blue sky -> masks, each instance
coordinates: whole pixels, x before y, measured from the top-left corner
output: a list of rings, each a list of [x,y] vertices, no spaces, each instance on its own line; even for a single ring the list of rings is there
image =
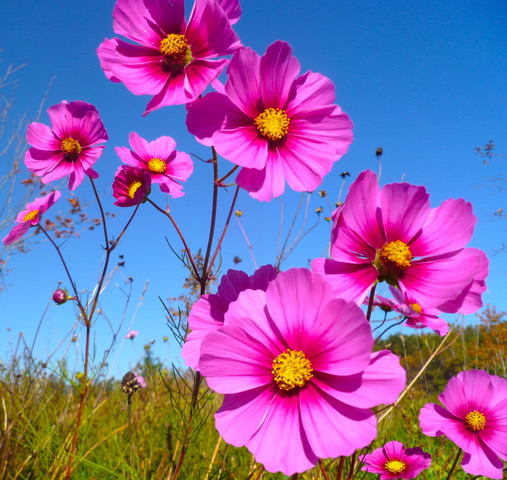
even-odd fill
[[[408,2],[400,0],[348,2],[339,0],[322,0],[311,5],[299,0],[247,0],[243,2],[243,16],[235,28],[243,43],[262,54],[268,45],[278,39],[289,41],[304,70],[317,71],[331,78],[336,86],[337,102],[353,120],[355,140],[347,153],[335,166],[322,185],[334,202],[341,184],[340,172],[349,171],[353,180],[365,168],[376,169],[375,148],[384,148],[382,183],[401,180],[427,187],[434,207],[447,198],[464,198],[472,202],[479,222],[471,245],[485,250],[492,262],[484,301],[506,311],[507,255],[494,253],[505,243],[507,222],[493,215],[500,207],[507,211],[506,194],[492,188],[505,175],[507,159],[498,158],[485,167],[473,148],[494,139],[497,152],[507,154],[507,4],[503,1]],[[26,112],[33,119],[53,77],[45,108],[65,100],[84,100],[97,106],[110,137],[106,150],[96,167],[100,174],[98,185],[106,209],[118,215],[109,228],[117,233],[131,211],[114,207],[111,189],[113,175],[120,162],[112,147],[128,145],[128,134],[134,130],[150,141],[164,134],[174,137],[180,150],[206,157],[210,154],[184,129],[185,107],[166,107],[142,118],[149,97],[132,95],[123,85],[109,82],[102,72],[95,52],[102,39],[112,37],[112,0],[77,2],[54,0],[46,2],[4,2],[0,24],[0,66],[27,64],[16,75],[15,105],[10,118],[12,122]],[[162,343],[163,336],[170,336],[159,299],[178,296],[186,273],[167,247],[166,237],[177,250],[181,245],[167,221],[146,204],[116,253],[125,255],[126,265],[104,292],[104,315],[93,327],[97,356],[110,344],[111,332],[108,321],[116,328],[123,317],[120,340],[131,326],[141,332],[135,341],[119,342],[110,357],[112,375],[119,376],[143,355],[142,345],[154,339],[153,352],[162,359],[181,364],[175,342]],[[71,305],[46,307],[58,282],[67,280],[51,245],[43,244],[27,255],[17,255],[10,261],[9,289],[0,295],[0,358],[6,359],[21,331],[30,345],[39,321],[43,322],[34,352],[42,359],[63,343],[53,359],[63,356],[68,346],[65,336],[74,333],[75,313]],[[258,265],[273,262],[278,249],[281,205],[284,209],[284,233],[301,195],[288,191],[283,197],[268,204],[255,202],[242,192],[236,206],[243,211],[242,224],[252,244]],[[194,174],[185,185],[186,196],[169,204],[194,251],[206,244],[210,199],[210,167],[196,161]],[[67,241],[62,249],[80,289],[93,290],[100,266],[102,238],[98,230]],[[322,221],[301,243],[283,267],[306,266],[308,260],[325,253],[330,226]],[[234,221],[222,250],[222,273],[230,267],[235,254],[244,259],[239,267],[250,273],[254,268],[246,242]],[[85,182],[76,192],[84,203],[92,201],[91,189]],[[325,204],[315,193],[310,199],[310,225],[315,219],[314,209]],[[233,193],[222,193],[222,221]],[[80,361],[79,342],[71,346],[67,355]],[[155,193],[154,199],[165,207],[165,197]],[[126,291],[132,287],[129,305],[125,312]],[[150,281],[141,303],[139,302],[146,282]],[[0,172],[6,171],[6,163],[0,163]],[[49,123],[45,112],[40,121]],[[84,341],[79,327],[75,333]]]

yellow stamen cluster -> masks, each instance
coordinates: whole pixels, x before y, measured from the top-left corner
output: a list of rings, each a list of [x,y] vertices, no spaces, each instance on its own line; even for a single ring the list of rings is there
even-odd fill
[[[142,182],[137,180],[138,181],[134,181],[129,185],[128,194],[129,198],[134,198],[135,194],[140,187],[142,186]]]
[[[421,314],[422,312],[422,308],[420,304],[416,303],[412,303],[410,306],[414,312]]]
[[[24,222],[30,221],[34,219],[38,215],[39,211],[38,209],[31,211],[24,216],[23,221]]]
[[[472,432],[476,432],[484,430],[486,423],[486,418],[484,414],[475,410],[469,412],[465,417],[465,425],[468,430]]]
[[[383,265],[389,267],[394,267],[400,271],[404,271],[410,267],[413,257],[409,246],[400,240],[398,240],[389,242],[380,250],[378,258]]]
[[[402,461],[398,460],[390,460],[385,463],[384,468],[391,473],[398,474],[404,472],[406,468],[406,463]]]
[[[296,351],[289,349],[277,356],[273,361],[272,366],[272,374],[275,382],[280,390],[289,391],[298,388],[304,387],[313,376],[313,370],[311,362],[306,357],[302,351]]]
[[[159,174],[165,173],[167,166],[165,161],[157,157],[153,158],[148,161],[148,168],[152,173]]]
[[[290,120],[285,111],[278,108],[267,108],[254,119],[254,123],[259,133],[263,136],[272,141],[282,140],[287,135],[289,127]]]
[[[169,34],[160,42],[159,50],[164,56],[164,63],[172,69],[182,69],[192,61],[191,49],[186,38],[183,34]]]
[[[81,152],[82,148],[78,141],[69,137],[62,140],[61,145],[61,150],[64,154],[67,159],[75,160]]]

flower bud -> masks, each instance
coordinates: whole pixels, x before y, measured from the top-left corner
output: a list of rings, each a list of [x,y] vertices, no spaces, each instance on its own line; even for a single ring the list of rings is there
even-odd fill
[[[71,298],[66,291],[62,289],[59,289],[54,292],[53,296],[53,300],[56,304],[61,305],[65,303]]]

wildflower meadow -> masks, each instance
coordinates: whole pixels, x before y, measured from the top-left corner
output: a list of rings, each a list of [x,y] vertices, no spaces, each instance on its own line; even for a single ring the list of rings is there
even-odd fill
[[[181,142],[171,122],[160,123],[156,133],[136,121],[136,127],[122,133],[123,142],[110,144],[110,107],[79,96],[41,107],[38,117],[25,123],[5,148],[17,159],[4,173],[5,196],[2,261],[4,282],[0,295],[10,296],[8,268],[16,269],[17,253],[37,264],[39,248],[51,254],[51,290],[31,331],[10,338],[8,352],[0,352],[0,479],[334,480],[371,479],[507,479],[507,428],[506,314],[486,304],[493,258],[475,242],[478,217],[465,189],[459,196],[437,192],[390,166],[386,176],[389,151],[378,143],[371,145],[369,161],[339,170],[364,128],[342,103],[343,91],[331,77],[298,60],[298,49],[269,29],[262,34],[271,38],[262,51],[248,46],[238,25],[250,21],[240,0],[115,0],[112,13],[112,30],[99,32],[104,39],[93,47],[101,81],[125,102],[142,100],[141,121],[177,109],[187,140]],[[167,281],[168,291],[152,292],[148,279],[140,291],[132,258]],[[15,314],[24,323],[31,290],[39,289],[48,279],[32,274]],[[249,226],[267,242],[277,243],[277,254],[267,262],[252,241]],[[159,339],[142,320],[155,311],[166,333]],[[318,61],[319,33],[309,21],[306,42]],[[49,355],[42,355],[39,344],[45,333],[59,342]],[[66,326],[45,332],[53,311],[65,316]],[[476,158],[496,160],[492,142],[476,149]],[[274,230],[268,211],[279,210],[279,231]],[[157,300],[157,310],[143,311],[147,297]],[[127,360],[118,360],[121,352],[137,352]],[[448,183],[459,183],[457,172],[450,172]],[[171,352],[168,359],[159,358],[160,347]],[[247,257],[235,253],[239,241]],[[199,193],[191,184],[197,177]]]

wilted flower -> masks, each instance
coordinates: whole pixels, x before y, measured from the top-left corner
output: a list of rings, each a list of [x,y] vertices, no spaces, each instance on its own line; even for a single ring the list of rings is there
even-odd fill
[[[175,150],[176,143],[171,137],[165,136],[158,138],[150,143],[136,133],[132,132],[129,137],[129,143],[133,150],[131,150],[126,147],[116,147],[115,151],[123,162],[146,171],[150,173],[152,182],[159,184],[162,191],[169,194],[173,197],[180,197],[184,195],[180,182],[184,181],[188,179],[193,170],[193,164],[188,154],[181,152]]]
[[[99,46],[97,51],[101,65],[107,77],[114,82],[123,82],[128,89],[137,95],[147,94],[153,96],[146,109],[146,114],[163,106],[188,103],[196,99],[221,72],[229,60],[216,58],[231,54],[242,45],[232,29],[227,14],[231,16],[231,20],[239,18],[237,0],[221,0],[220,4],[214,0],[196,0],[187,25],[184,16],[184,0],[145,0],[141,2],[133,2],[129,0],[118,0],[113,11],[113,28],[115,32],[141,45],[129,43],[117,38],[107,39]]]
[[[386,443],[383,447],[375,450],[372,453],[361,456],[361,461],[365,463],[362,470],[380,475],[380,480],[409,479],[416,478],[421,472],[429,467],[431,463],[431,455],[418,448],[419,447],[406,449],[403,444],[397,441],[391,441]]]
[[[248,47],[235,53],[227,70],[228,78],[222,93],[216,92],[210,93],[188,105],[187,127],[202,143],[214,146],[219,154],[242,168],[236,178],[236,183],[256,199],[267,201],[284,193],[286,181],[294,191],[312,191],[318,187],[335,162],[346,152],[352,140],[352,123],[347,115],[335,103],[334,85],[329,79],[317,73],[309,72],[299,76],[300,66],[289,45],[284,42],[278,41],[268,47],[265,55],[261,57]]]
[[[144,202],[151,191],[151,176],[148,171],[128,165],[122,165],[116,171],[113,183],[113,196],[117,199],[114,204],[121,207],[125,207],[138,205]]]
[[[59,191],[55,191],[44,197],[40,197],[28,204],[25,209],[17,215],[16,222],[18,224],[13,227],[8,235],[3,238],[4,245],[9,245],[20,238],[29,230],[31,226],[35,226],[39,224],[43,213],[44,213],[60,198],[61,194]]]
[[[372,352],[373,342],[371,328],[362,311],[356,304],[336,297],[331,288],[322,277],[304,269],[293,269],[278,274],[268,285],[266,291],[249,289],[240,292],[237,300],[230,303],[225,313],[223,326],[207,334],[201,344],[199,366],[210,388],[225,395],[223,405],[215,414],[216,426],[225,441],[235,446],[246,446],[269,472],[281,471],[288,476],[314,467],[319,458],[332,458],[351,455],[355,450],[369,444],[377,434],[374,406],[395,401],[405,384],[405,373],[396,356],[388,351]]]
[[[82,101],[64,102],[48,108],[48,113],[52,127],[35,122],[28,125],[27,134],[27,141],[32,147],[25,154],[25,163],[29,171],[39,176],[44,183],[59,179],[69,175],[69,189],[74,190],[83,181],[85,174],[95,179],[99,175],[91,168],[102,154],[104,147],[96,145],[107,141],[108,136],[97,110],[93,105]]]
[[[436,436],[445,435],[464,451],[462,462],[463,470],[471,475],[482,475],[494,479],[504,479],[503,473],[504,463],[507,459],[507,380],[480,370],[470,370],[461,372],[456,376],[450,379],[442,394],[438,398],[445,407],[432,403],[426,404],[421,410],[419,419],[421,428],[424,434],[430,436]]]
[[[123,376],[121,383],[121,388],[123,392],[130,396],[140,388],[144,388],[146,385],[143,377],[142,382],[144,383],[144,386],[139,382],[139,378],[142,378],[137,376],[134,372],[130,371]]]

